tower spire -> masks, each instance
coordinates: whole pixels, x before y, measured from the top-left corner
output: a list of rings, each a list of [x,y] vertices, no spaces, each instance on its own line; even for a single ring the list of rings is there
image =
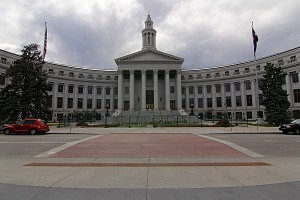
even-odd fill
[[[155,49],[156,49],[156,31],[153,27],[153,22],[149,13],[148,14],[147,18],[145,22],[145,28],[142,30],[143,46],[142,50],[150,48]]]

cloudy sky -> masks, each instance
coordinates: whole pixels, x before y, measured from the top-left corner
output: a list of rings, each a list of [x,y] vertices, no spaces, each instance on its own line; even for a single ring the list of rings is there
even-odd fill
[[[253,60],[253,50],[251,30],[251,22],[254,22],[254,28],[259,37],[257,53],[258,58],[288,50],[299,46],[300,40],[300,0],[294,0],[183,0],[71,0],[67,1],[57,0],[1,0],[0,13],[0,49],[19,54],[24,45],[31,43],[39,43],[43,48],[44,22],[47,22],[48,32],[48,48],[46,57],[47,61],[76,66],[103,69],[117,69],[114,59],[140,50],[142,46],[142,39],[141,32],[148,13],[150,12],[154,27],[157,31],[157,49],[164,52],[184,58],[183,68],[197,68],[210,67],[243,62]]]

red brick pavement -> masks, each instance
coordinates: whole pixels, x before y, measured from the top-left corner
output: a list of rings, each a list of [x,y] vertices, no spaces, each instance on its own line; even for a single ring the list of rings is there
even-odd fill
[[[139,134],[132,134],[109,134],[74,145],[51,156],[55,158],[126,158],[130,158],[167,157],[221,157],[248,157],[248,156],[228,146],[218,142],[192,134],[148,134],[143,133]]]

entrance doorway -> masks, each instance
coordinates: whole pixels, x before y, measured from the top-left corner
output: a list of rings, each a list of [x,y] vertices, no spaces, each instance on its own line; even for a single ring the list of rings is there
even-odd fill
[[[146,90],[146,109],[149,110],[153,110],[154,108],[154,90]]]
[[[171,110],[175,110],[176,108],[175,100],[170,100],[170,108]]]

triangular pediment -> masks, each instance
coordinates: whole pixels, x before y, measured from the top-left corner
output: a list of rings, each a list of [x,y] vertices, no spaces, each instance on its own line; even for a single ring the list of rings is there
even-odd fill
[[[116,63],[125,63],[130,62],[128,63],[134,62],[138,63],[143,62],[156,62],[154,63],[160,62],[164,63],[165,62],[177,63],[179,62],[181,63],[185,60],[181,58],[173,55],[172,55],[153,49],[146,49],[148,50],[144,50],[133,53],[116,59],[115,60]]]

